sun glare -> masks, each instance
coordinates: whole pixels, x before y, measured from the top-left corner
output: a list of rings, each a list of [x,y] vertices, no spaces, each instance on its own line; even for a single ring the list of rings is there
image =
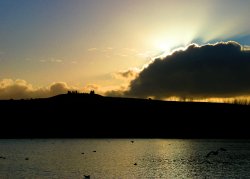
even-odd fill
[[[158,38],[154,38],[153,41],[154,47],[158,52],[159,50],[159,54],[158,56],[164,57],[171,54],[172,52],[181,47],[182,48],[187,46],[191,43],[192,39],[191,37],[189,38],[186,37],[188,36],[181,38],[180,36],[178,37],[175,33],[173,37],[162,38],[164,37],[160,36]]]
[[[170,51],[170,47],[171,48],[169,44],[165,42],[160,42],[157,44],[157,48],[162,51]]]
[[[158,50],[163,52],[168,51],[170,52],[171,48],[174,48],[172,47],[176,44],[177,40],[178,39],[174,39],[166,38],[159,37],[154,39],[153,40],[154,48],[156,48]]]

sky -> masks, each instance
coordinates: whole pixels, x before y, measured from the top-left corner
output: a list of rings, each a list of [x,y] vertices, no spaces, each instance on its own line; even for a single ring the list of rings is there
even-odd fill
[[[156,56],[168,56],[175,48],[188,47],[192,42],[202,46],[211,43],[234,41],[248,50],[250,43],[250,31],[249,10],[250,4],[249,0],[157,0],[125,0],[47,0],[0,0],[0,99],[35,97],[41,97],[55,94],[69,90],[76,90],[88,92],[93,89],[100,94],[120,94],[127,90],[126,94],[133,94],[137,97],[141,96],[128,91],[134,88],[134,79],[140,78],[140,74],[153,63]],[[154,94],[147,94],[147,96],[157,96],[158,91],[154,89]],[[162,82],[167,84],[168,80]]]

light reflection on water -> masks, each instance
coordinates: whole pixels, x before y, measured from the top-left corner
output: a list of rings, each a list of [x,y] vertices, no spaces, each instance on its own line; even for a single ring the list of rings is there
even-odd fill
[[[135,143],[131,143],[131,139],[38,139],[33,140],[0,140],[0,157],[6,157],[6,159],[0,158],[0,178],[82,178],[86,175],[90,175],[93,178],[246,178],[250,177],[250,140],[192,140],[158,139],[133,139]],[[208,152],[218,149],[222,147],[228,151],[221,151],[216,155],[212,155],[207,158],[205,157]],[[28,161],[24,159],[28,157]]]

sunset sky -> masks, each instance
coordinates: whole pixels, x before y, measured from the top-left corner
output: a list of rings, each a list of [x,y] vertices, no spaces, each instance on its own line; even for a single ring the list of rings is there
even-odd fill
[[[194,42],[200,46],[210,43],[234,41],[248,50],[250,43],[250,0],[123,0],[4,0],[0,0],[0,99],[16,98],[43,97],[74,89],[87,92],[92,89],[101,94],[110,91],[127,89],[131,79],[137,78],[138,74],[157,56],[169,54],[174,48],[185,47]],[[157,94],[158,90],[152,90],[152,96],[164,97]],[[245,95],[249,92],[242,93],[230,93],[230,97],[234,95]],[[204,97],[213,97],[213,93],[205,93]],[[126,93],[140,97],[139,93]],[[151,96],[150,94],[146,94],[141,97]],[[214,97],[220,97],[216,93]],[[225,94],[220,96],[227,97]],[[178,94],[170,93],[177,96]]]

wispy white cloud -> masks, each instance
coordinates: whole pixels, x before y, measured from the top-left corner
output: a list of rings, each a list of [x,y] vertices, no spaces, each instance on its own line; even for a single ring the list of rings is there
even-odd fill
[[[62,63],[64,61],[62,59],[54,58],[50,58],[50,62],[55,63]]]
[[[125,54],[117,54],[117,56],[123,57],[127,57],[129,55]]]
[[[79,62],[75,61],[71,61],[71,64],[77,64]]]
[[[32,61],[32,59],[28,57],[23,60],[25,61]]]
[[[106,53],[113,53],[111,52],[115,49],[112,47],[107,47],[99,50],[101,51],[99,52]]]
[[[93,51],[97,51],[99,49],[95,48],[91,48],[87,49],[87,51],[92,52]]]
[[[123,48],[123,50],[130,51],[131,52],[135,52],[136,54],[137,50],[136,49],[128,48]]]
[[[43,63],[47,63],[45,62],[50,63],[62,63],[63,61],[64,60],[57,58],[52,57],[48,58],[40,59],[39,62]],[[26,61],[30,61],[32,60],[28,58],[27,60],[26,58]]]
[[[42,63],[48,62],[44,59],[42,59],[40,60],[38,61]]]

